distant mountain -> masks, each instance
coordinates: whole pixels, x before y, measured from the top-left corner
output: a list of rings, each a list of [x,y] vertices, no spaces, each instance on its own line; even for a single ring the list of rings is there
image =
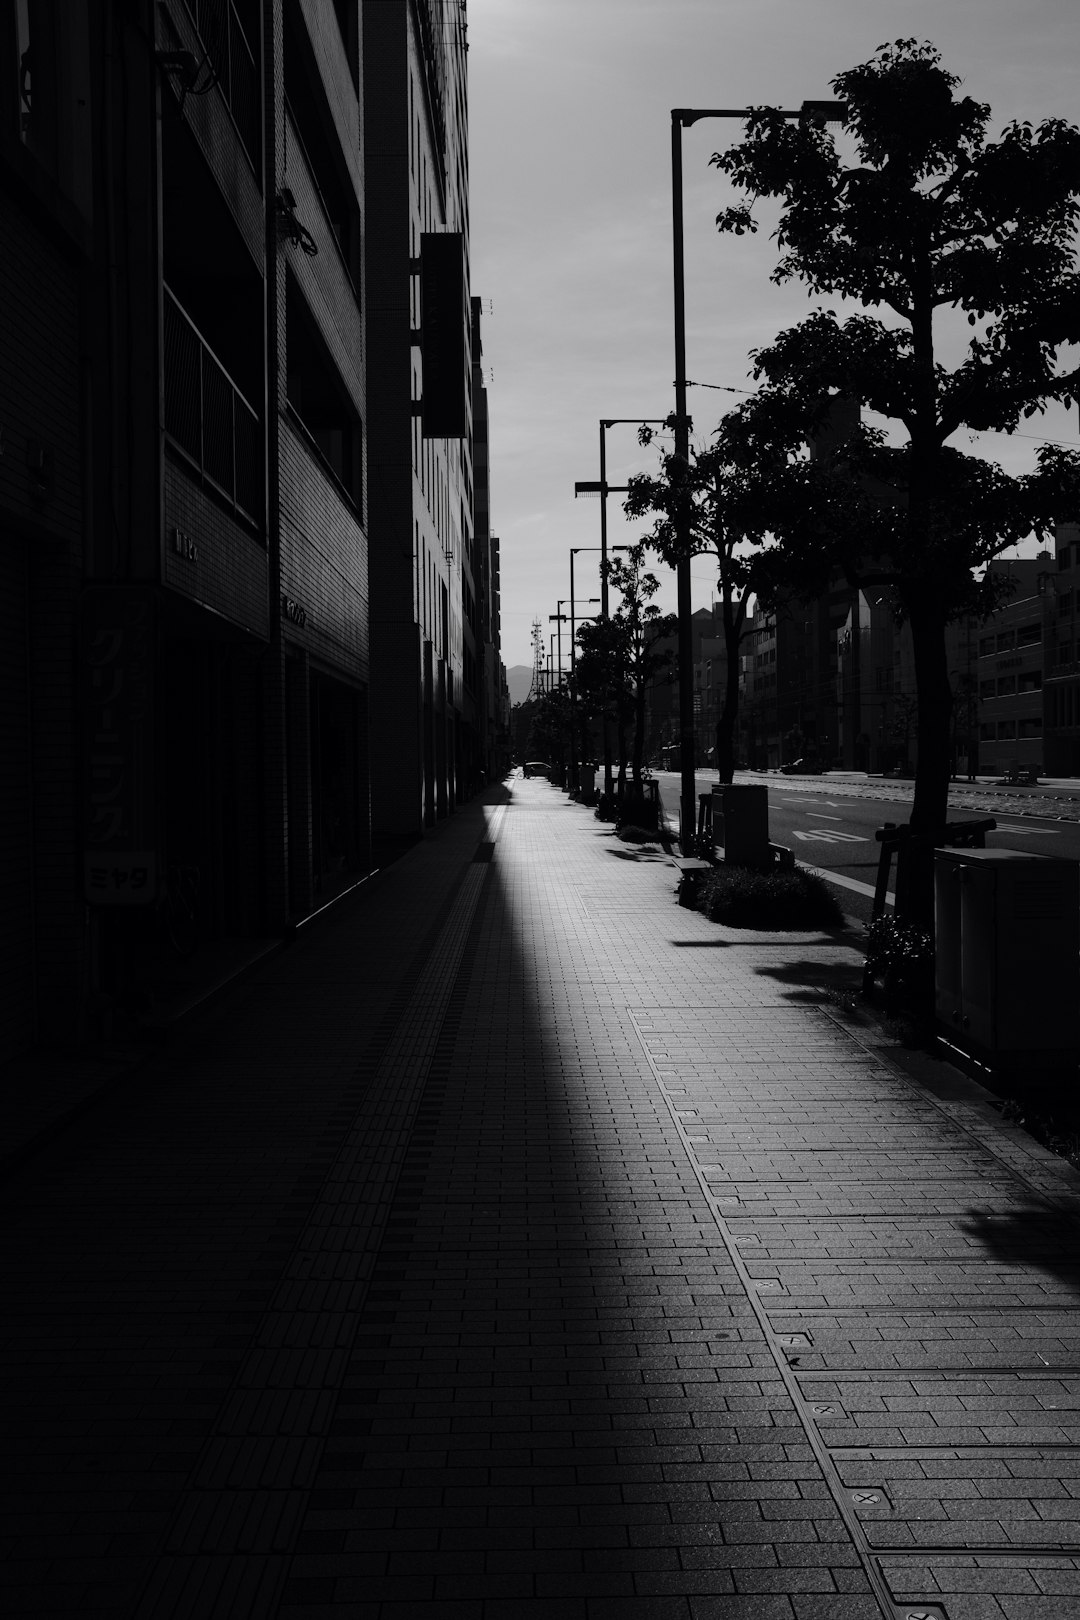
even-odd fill
[[[511,704],[519,704],[525,701],[528,697],[532,682],[532,667],[528,665],[511,666],[507,671],[507,682]]]

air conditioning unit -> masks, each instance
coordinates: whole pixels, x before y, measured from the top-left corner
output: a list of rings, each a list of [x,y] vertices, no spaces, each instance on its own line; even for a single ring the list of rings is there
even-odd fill
[[[939,850],[935,858],[935,987],[937,1019],[942,1037],[993,1068],[1018,1067],[1031,1060],[1041,1067],[1075,1064],[1080,1053],[1080,866],[1074,861],[1003,849]]]

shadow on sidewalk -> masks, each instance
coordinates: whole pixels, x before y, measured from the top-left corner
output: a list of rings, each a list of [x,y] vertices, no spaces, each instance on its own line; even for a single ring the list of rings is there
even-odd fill
[[[792,987],[786,991],[789,1000],[815,1003],[821,1001],[823,993],[838,990],[856,994],[861,987],[862,971],[860,962],[824,962],[807,959],[802,959],[775,966],[762,966],[755,970],[759,975],[772,978],[782,985]],[[814,943],[836,943],[832,936],[824,936]]]
[[[1049,1297],[1041,1309],[1072,1308],[1071,1296],[1080,1296],[1080,1222],[1070,1211],[1057,1212],[1044,1206],[1035,1206],[1014,1212],[991,1215],[973,1210],[968,1220],[961,1223],[960,1229],[1000,1262],[1010,1266],[1036,1266],[1051,1273],[1066,1285],[1070,1299],[1068,1306]]]

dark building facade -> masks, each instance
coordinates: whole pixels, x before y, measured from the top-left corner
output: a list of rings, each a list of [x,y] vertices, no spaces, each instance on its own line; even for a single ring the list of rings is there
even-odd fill
[[[466,52],[464,7],[447,8],[433,0],[387,0],[363,7],[369,373],[378,379],[379,407],[371,422],[369,442],[373,704],[372,743],[373,824],[379,840],[408,839],[447,815],[480,778],[480,683],[470,398],[471,387]]]
[[[474,552],[464,13],[411,0],[0,0],[0,291],[0,735],[10,787],[0,798],[0,1042],[5,1050],[108,1039],[120,1023],[153,1021],[176,991],[178,957],[192,984],[278,938],[365,877],[372,867],[373,765],[381,750],[383,831],[411,838],[480,780],[485,754],[484,667],[497,637],[497,562]],[[390,48],[403,52],[393,97],[380,95]]]

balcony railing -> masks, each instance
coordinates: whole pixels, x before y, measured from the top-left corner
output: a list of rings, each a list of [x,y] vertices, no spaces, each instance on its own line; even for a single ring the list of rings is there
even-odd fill
[[[166,434],[234,510],[261,528],[263,510],[262,431],[259,415],[243,396],[178,301],[166,286],[164,313],[164,382]]]
[[[258,173],[261,153],[259,75],[255,52],[249,41],[232,0],[186,0],[186,4],[205,47],[208,60],[253,165]]]

